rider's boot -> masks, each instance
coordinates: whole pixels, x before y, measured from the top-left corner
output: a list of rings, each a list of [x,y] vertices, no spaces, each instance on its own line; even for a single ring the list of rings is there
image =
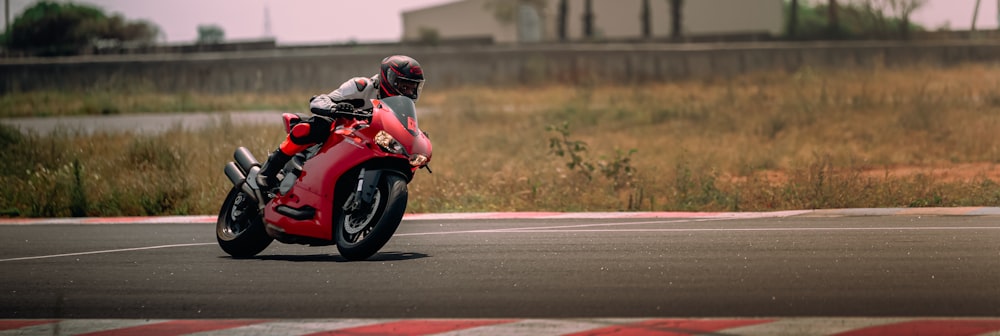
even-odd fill
[[[261,168],[257,176],[257,183],[262,191],[269,191],[278,186],[277,175],[280,171],[288,162],[292,156],[286,154],[279,148],[269,155],[268,159]]]

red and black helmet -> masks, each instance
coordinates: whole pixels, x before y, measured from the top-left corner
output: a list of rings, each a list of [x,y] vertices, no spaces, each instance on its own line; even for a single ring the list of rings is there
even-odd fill
[[[424,79],[422,68],[416,60],[408,56],[400,55],[395,55],[384,58],[381,63],[380,74],[381,78],[379,82],[380,95],[384,98],[401,95],[417,100],[423,85]]]

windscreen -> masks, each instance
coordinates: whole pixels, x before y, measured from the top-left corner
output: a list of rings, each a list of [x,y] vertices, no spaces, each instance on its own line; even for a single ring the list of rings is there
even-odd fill
[[[399,121],[407,130],[412,136],[417,136],[419,128],[417,126],[417,121],[414,102],[410,98],[403,96],[393,96],[381,100],[382,103],[386,105],[392,110]]]

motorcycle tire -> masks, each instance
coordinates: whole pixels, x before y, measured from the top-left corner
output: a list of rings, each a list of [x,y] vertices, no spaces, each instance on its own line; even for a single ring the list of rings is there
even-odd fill
[[[377,186],[377,193],[372,212],[365,219],[353,224],[347,224],[354,219],[342,211],[334,219],[334,225],[336,244],[341,256],[348,260],[355,261],[367,259],[376,253],[388,242],[398,227],[404,214],[408,198],[407,182],[398,174],[384,173]],[[345,203],[352,200],[348,198],[335,204],[337,209],[342,209]]]
[[[273,240],[266,232],[262,219],[258,211],[255,201],[238,188],[233,188],[227,196],[220,210],[217,222],[216,233],[218,244],[225,252],[235,258],[247,258],[252,257],[263,251]]]

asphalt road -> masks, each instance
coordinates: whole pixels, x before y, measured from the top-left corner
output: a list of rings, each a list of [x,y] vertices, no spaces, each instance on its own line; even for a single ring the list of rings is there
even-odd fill
[[[931,216],[800,217],[732,219],[407,220],[383,251],[368,261],[348,262],[338,256],[335,247],[312,247],[274,243],[256,259],[231,260],[215,244],[213,226],[200,224],[78,225],[0,225],[0,318],[480,318],[707,317],[998,316],[1000,311],[1000,216]]]
[[[231,122],[235,124],[246,124],[273,123],[280,126],[282,111],[236,111],[229,112],[149,113],[96,116],[88,115],[82,116],[0,118],[0,124],[6,124],[17,128],[24,132],[33,132],[39,134],[49,134],[57,130],[87,134],[98,133],[131,132],[139,134],[159,133],[174,128],[189,130],[195,130],[206,126],[215,125],[225,122]]]

